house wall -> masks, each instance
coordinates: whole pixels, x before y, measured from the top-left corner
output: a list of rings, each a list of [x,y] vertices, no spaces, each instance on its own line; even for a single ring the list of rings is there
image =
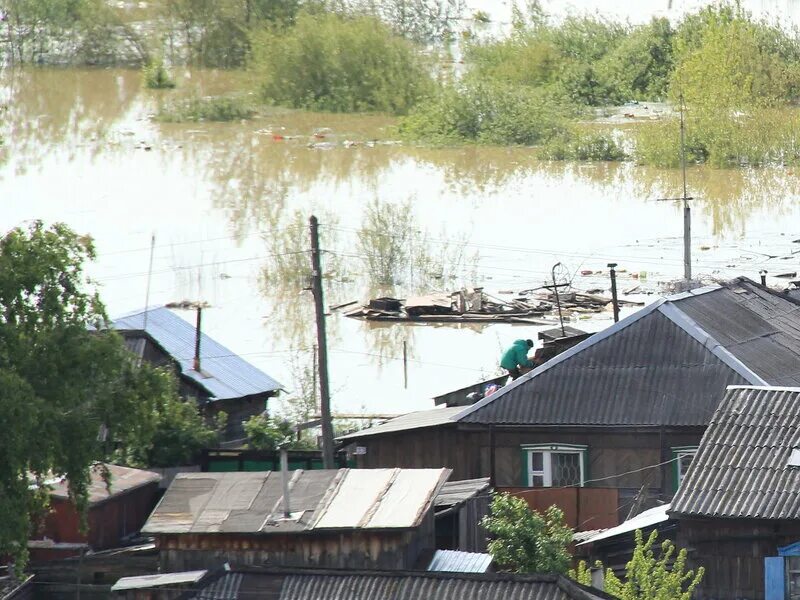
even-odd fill
[[[214,401],[205,405],[204,410],[207,419],[214,420],[219,413],[223,412],[227,414],[226,426],[223,431],[221,443],[221,447],[236,447],[241,445],[246,438],[243,423],[253,416],[261,414],[266,409],[269,395],[265,394],[227,400]]]
[[[689,549],[690,566],[695,568],[701,566],[705,567],[705,575],[694,597],[698,600],[764,600],[764,557],[777,555],[777,548],[800,540],[800,521],[774,521],[735,519],[679,519],[676,539],[678,547]]]
[[[270,534],[177,534],[156,536],[156,542],[160,552],[162,573],[201,569],[227,562],[241,566],[315,567],[358,569],[414,569],[421,555],[430,555],[435,549],[433,511],[429,510],[420,526],[416,530],[384,531],[357,530],[337,532]]]

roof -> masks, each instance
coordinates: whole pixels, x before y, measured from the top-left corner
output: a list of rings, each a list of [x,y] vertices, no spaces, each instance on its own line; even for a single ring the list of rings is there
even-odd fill
[[[397,417],[379,425],[342,436],[336,439],[343,440],[360,438],[375,435],[406,431],[414,429],[436,426],[446,424],[452,422],[452,417],[458,414],[464,407],[446,407],[411,413]]]
[[[121,578],[112,586],[111,591],[119,591],[148,588],[172,585],[192,584],[198,582],[207,574],[207,570],[196,570],[183,572],[149,575],[126,577]]]
[[[702,439],[691,466],[672,503],[672,514],[679,516],[692,516],[773,519],[800,519],[800,467],[787,465],[793,449],[800,447],[800,388],[732,386],[727,391]]]
[[[181,374],[206,390],[212,398],[219,400],[239,398],[247,396],[274,392],[282,389],[282,385],[266,374],[205,334],[201,332],[201,372],[195,371],[193,362],[195,349],[196,330],[194,326],[167,308],[161,307],[147,310],[147,325],[145,330],[144,316],[146,311],[139,311],[113,320],[113,326],[117,331],[145,334],[174,359],[180,366]]]
[[[283,519],[281,472],[179,473],[141,531],[150,534],[175,533],[244,533],[261,534],[358,529],[409,529],[419,526],[442,485],[450,473],[450,469],[394,469],[294,470],[290,482],[290,519]]]
[[[253,571],[233,569],[220,577],[199,593],[184,598],[223,600],[247,599],[257,597],[263,600],[318,600],[322,598],[333,600],[429,600],[433,599],[492,600],[499,598],[512,598],[516,600],[606,600],[612,597],[602,592],[583,586],[564,576],[548,575],[537,575],[453,573],[435,572],[306,570],[302,569]]]
[[[119,496],[138,488],[161,480],[161,475],[154,472],[110,464],[98,465],[91,467],[90,480],[88,491],[88,498],[90,505],[101,503],[113,497]],[[67,500],[69,496],[68,482],[66,478],[60,478],[56,481],[47,481],[51,489],[51,497]],[[102,472],[103,466],[107,468],[111,476],[109,489],[104,480]]]
[[[646,510],[617,526],[600,531],[590,537],[580,540],[577,545],[587,544],[632,532],[638,529],[644,529],[668,520],[669,518],[667,514],[670,508],[669,503]]]
[[[435,506],[438,508],[455,506],[463,503],[472,498],[476,497],[480,494],[489,490],[490,486],[490,477],[465,480],[449,481],[444,484],[435,499]]]
[[[442,572],[483,573],[488,571],[492,563],[492,559],[491,555],[484,553],[477,553],[452,550],[436,550],[432,559],[426,571]]]
[[[774,292],[745,278],[739,278],[724,285],[698,289],[659,300],[585,340],[484,399],[462,410],[452,420],[468,423],[604,426],[703,426],[708,423],[725,388],[732,384],[775,385],[800,384],[800,303],[781,293]]]

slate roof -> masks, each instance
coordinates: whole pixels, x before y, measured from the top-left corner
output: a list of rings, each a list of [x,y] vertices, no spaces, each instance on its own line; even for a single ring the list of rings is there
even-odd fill
[[[469,423],[604,426],[703,426],[708,423],[726,386],[733,384],[776,385],[800,385],[800,303],[783,294],[771,291],[745,278],[739,278],[725,285],[705,288],[661,299],[587,339],[453,417],[454,421]]]
[[[112,498],[134,490],[146,485],[161,481],[161,475],[155,472],[110,464],[106,464],[111,476],[111,486],[107,486],[102,476],[102,465],[96,465],[91,468],[88,492],[88,498],[90,505],[98,504]],[[60,478],[55,481],[47,481],[51,489],[50,495],[55,498],[69,500],[68,482],[66,478]]]
[[[435,499],[435,506],[438,508],[457,506],[482,493],[488,494],[490,486],[490,477],[464,480],[449,481],[444,484]]]
[[[553,575],[530,575],[454,573],[430,572],[305,570],[301,569],[258,572],[240,571],[235,569],[224,574],[199,593],[183,595],[180,599],[205,600],[248,600],[255,597],[265,600],[396,600],[431,600],[435,599],[480,600],[495,600],[501,598],[517,600],[607,600],[613,598],[602,592],[580,585],[566,577]]]
[[[415,429],[446,424],[452,422],[452,417],[462,411],[464,407],[446,407],[429,410],[414,412],[394,418],[382,424],[339,437],[339,440],[355,439],[375,435],[399,432]]]
[[[800,467],[788,466],[787,462],[794,449],[800,447],[800,388],[733,386],[728,389],[703,437],[691,466],[672,503],[671,514],[678,516],[773,519],[800,519]]]
[[[240,533],[263,534],[356,529],[409,529],[419,526],[451,471],[447,469],[394,469],[296,470],[292,472],[289,489],[291,519],[283,519],[281,472],[179,473],[142,529],[143,533],[155,534],[200,533]]]
[[[148,309],[146,334],[179,364],[182,375],[208,391],[211,398],[219,400],[231,399],[277,391],[283,389],[281,384],[204,333],[201,333],[201,374],[193,369],[196,330],[194,326],[166,307]],[[144,311],[137,312],[114,319],[112,326],[119,331],[135,333],[144,331]]]

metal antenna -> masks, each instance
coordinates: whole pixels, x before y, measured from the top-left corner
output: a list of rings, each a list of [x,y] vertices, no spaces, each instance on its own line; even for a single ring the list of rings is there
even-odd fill
[[[144,318],[143,331],[147,329],[149,306],[150,292],[152,275],[155,243],[155,232],[151,236],[151,242],[149,264],[148,274],[146,288],[146,296]]]

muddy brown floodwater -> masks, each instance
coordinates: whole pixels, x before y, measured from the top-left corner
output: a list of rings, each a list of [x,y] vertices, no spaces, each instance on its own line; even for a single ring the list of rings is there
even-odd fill
[[[293,389],[293,366],[310,365],[313,328],[310,297],[287,248],[305,248],[306,230],[295,226],[294,215],[317,213],[322,223],[327,265],[338,267],[327,282],[329,305],[365,298],[375,290],[356,236],[371,202],[411,203],[411,216],[400,231],[377,232],[390,238],[415,232],[425,255],[454,272],[452,281],[405,279],[391,292],[402,296],[412,288],[446,289],[462,284],[478,284],[499,292],[541,286],[557,261],[566,264],[577,288],[607,288],[606,263],[620,264],[620,288],[650,287],[682,275],[681,207],[654,199],[679,193],[680,173],[625,164],[541,163],[527,148],[421,148],[394,144],[393,120],[378,116],[344,116],[277,111],[252,121],[223,124],[158,124],[149,117],[170,94],[219,93],[234,88],[239,74],[211,72],[182,72],[177,92],[144,91],[136,71],[71,69],[4,72],[0,90],[2,149],[0,168],[0,227],[5,230],[29,220],[62,221],[95,237],[99,256],[91,270],[112,316],[144,306],[151,233],[157,236],[150,303],[159,304],[187,298],[210,302],[204,324],[208,333]],[[341,412],[399,413],[432,406],[430,396],[494,373],[500,350],[516,338],[535,337],[535,328],[520,326],[374,326],[333,313],[330,319],[331,374],[334,408]],[[711,279],[743,274],[756,278],[761,267],[773,274],[797,269],[800,179],[789,169],[717,171],[698,167],[689,170],[690,191],[694,197],[694,272]],[[598,330],[612,322],[610,312],[575,324],[588,330]],[[403,385],[402,344],[407,343],[410,361],[407,390]],[[466,258],[456,264],[454,247]]]

